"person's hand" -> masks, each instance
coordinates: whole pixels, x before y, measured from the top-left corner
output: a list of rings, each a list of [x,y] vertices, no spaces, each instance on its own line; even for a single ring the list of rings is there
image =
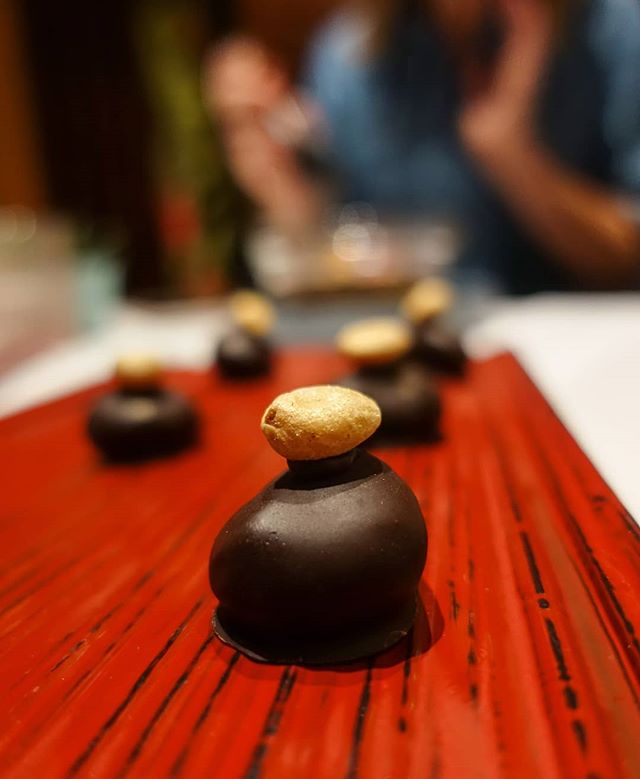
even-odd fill
[[[298,104],[284,69],[261,44],[246,38],[234,38],[214,49],[205,62],[203,70],[203,86],[204,100],[219,130],[225,146],[229,168],[237,184],[271,222],[285,229],[298,229],[312,223],[321,209],[318,195],[300,170],[293,150],[282,133],[274,132],[285,124],[287,108]],[[290,108],[295,113],[302,110]]]
[[[459,130],[462,141],[471,154],[482,162],[491,165],[499,158],[535,142],[536,108],[539,89],[548,63],[553,41],[553,22],[549,8],[539,0],[498,0],[504,27],[504,41],[493,67],[480,84],[467,85],[467,99],[459,120]]]
[[[246,37],[236,37],[228,40],[214,48],[205,60],[203,68],[203,97],[213,119],[220,129],[227,153],[227,161],[237,185],[263,209],[268,201],[275,174],[291,163],[289,151],[271,137],[266,128],[267,117],[281,103],[288,92],[289,85],[284,71],[270,53],[258,42]]]
[[[203,71],[203,90],[205,103],[216,121],[224,125],[248,121],[260,121],[284,99],[288,93],[290,86],[285,70],[262,44],[249,38],[240,37],[230,39],[213,50],[205,61]]]

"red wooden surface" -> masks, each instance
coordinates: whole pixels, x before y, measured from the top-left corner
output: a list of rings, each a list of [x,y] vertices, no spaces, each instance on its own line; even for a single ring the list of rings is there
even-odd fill
[[[214,603],[205,578],[208,552],[216,532],[233,511],[284,465],[263,440],[257,424],[262,410],[276,393],[297,385],[329,380],[342,370],[338,358],[321,352],[283,354],[275,379],[242,387],[225,386],[207,375],[174,375],[170,383],[192,396],[201,409],[207,428],[201,448],[174,459],[136,467],[102,466],[82,434],[86,410],[97,389],[29,412],[0,423],[2,491],[0,610],[0,774],[4,777],[309,777],[313,779],[407,777],[640,777],[640,541],[638,530],[513,359],[507,356],[473,366],[467,380],[445,386],[445,441],[437,446],[390,449],[380,454],[411,484],[423,506],[430,532],[430,551],[422,590],[425,613],[411,639],[370,663],[325,670],[257,665],[212,638],[208,624]]]

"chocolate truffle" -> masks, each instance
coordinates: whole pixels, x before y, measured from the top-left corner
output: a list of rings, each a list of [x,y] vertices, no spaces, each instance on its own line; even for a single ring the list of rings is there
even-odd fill
[[[458,376],[464,373],[467,362],[467,356],[458,336],[443,328],[437,322],[425,322],[415,326],[414,335],[414,347],[412,353],[415,359],[436,372]]]
[[[382,422],[374,442],[393,443],[404,441],[429,441],[438,439],[441,413],[441,403],[437,388],[426,370],[421,365],[405,360],[412,346],[412,335],[409,327],[399,320],[391,318],[382,318],[361,321],[348,326],[339,333],[337,340],[337,349],[357,366],[356,372],[340,380],[341,385],[352,388],[373,398],[382,410]]]
[[[380,420],[380,411],[371,399],[342,387],[310,387],[278,397],[263,415],[263,430],[273,448],[288,459],[289,468],[237,512],[222,529],[213,546],[209,568],[211,587],[219,602],[213,621],[215,633],[225,642],[257,660],[275,663],[325,664],[346,662],[375,654],[398,642],[412,628],[417,606],[417,589],[426,559],[427,535],[419,504],[408,486],[383,462],[356,446],[371,436]]]
[[[88,435],[97,448],[109,459],[115,461],[132,461],[167,455],[178,451],[193,443],[197,434],[197,416],[188,401],[179,394],[162,388],[160,378],[160,365],[152,359],[140,356],[131,356],[118,361],[115,374],[118,389],[100,398],[93,407],[88,420]]]
[[[401,311],[414,327],[414,344],[411,356],[431,369],[438,372],[455,375],[461,375],[466,367],[467,357],[458,336],[445,328],[442,324],[441,319],[451,308],[454,298],[453,288],[446,282],[438,278],[429,278],[417,283],[407,294],[401,303]]]
[[[222,337],[216,351],[215,359],[218,370],[223,377],[230,379],[249,379],[267,375],[270,371],[272,363],[272,349],[267,337],[273,327],[275,320],[275,312],[271,303],[258,293],[248,290],[243,290],[234,294],[229,301],[229,308],[233,325],[231,330]]]

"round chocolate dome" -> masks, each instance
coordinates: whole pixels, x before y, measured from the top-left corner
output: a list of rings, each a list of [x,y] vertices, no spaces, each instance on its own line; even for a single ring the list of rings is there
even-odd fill
[[[271,368],[272,358],[272,351],[269,343],[265,338],[240,329],[235,329],[222,337],[218,345],[215,360],[220,374],[226,378],[233,379],[243,379],[256,378],[268,374]]]
[[[88,423],[88,435],[107,458],[114,460],[136,460],[171,454],[193,443],[197,432],[197,419],[194,411],[185,398],[176,393],[161,389],[156,391],[138,392],[120,391],[105,396],[97,402],[91,412]]]
[[[464,373],[467,361],[467,356],[458,336],[444,329],[437,323],[428,321],[415,326],[415,337],[413,353],[417,359],[432,370],[453,375],[460,375]]]
[[[161,388],[161,367],[156,361],[146,356],[135,355],[122,358],[117,362],[115,374],[119,389],[100,398],[91,410],[88,421],[88,436],[107,458],[114,460],[135,460],[170,454],[192,444],[196,438],[198,423],[196,413],[183,395]]]
[[[312,664],[341,663],[374,654],[396,643],[412,628],[417,606],[417,589],[426,559],[427,535],[419,504],[408,486],[384,462],[358,448],[343,452],[335,417],[327,427],[319,417],[316,434],[324,449],[331,444],[339,454],[315,459],[311,451],[307,460],[289,461],[289,469],[245,505],[226,523],[212,547],[209,570],[211,586],[220,603],[214,617],[214,630],[220,638],[255,659],[269,662]],[[358,419],[360,435],[368,438],[376,424],[366,408]],[[333,387],[332,396],[349,392],[349,401],[371,404],[371,400],[347,389]],[[350,419],[355,416],[344,409],[344,440],[353,435]],[[314,439],[309,424],[305,429],[309,441]],[[280,415],[279,424],[286,427],[289,419]]]
[[[239,290],[229,297],[228,306],[232,327],[221,339],[216,349],[215,360],[220,374],[225,378],[238,380],[255,378],[269,374],[272,364],[272,351],[268,337],[274,326],[276,319],[276,310],[268,299],[254,290]]]

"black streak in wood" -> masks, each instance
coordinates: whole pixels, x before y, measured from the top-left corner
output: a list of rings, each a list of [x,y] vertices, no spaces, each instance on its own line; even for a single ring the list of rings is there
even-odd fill
[[[565,698],[565,702],[567,707],[574,710],[578,708],[578,699],[576,691],[570,686],[566,686],[563,691]]]
[[[188,756],[189,750],[198,733],[206,721],[216,699],[229,680],[234,667],[240,658],[240,653],[236,651],[231,658],[224,672],[221,676],[197,719],[185,745],[171,767],[168,776],[175,777],[179,775]]]
[[[545,591],[540,573],[534,553],[527,532],[521,532],[520,535],[529,569],[534,585],[536,594],[544,594]]]
[[[558,635],[554,622],[547,618],[545,622],[552,650],[556,660],[560,680],[565,681],[570,681],[571,678],[566,665],[561,642]]]
[[[360,748],[363,736],[366,717],[370,701],[372,674],[372,666],[370,660],[367,670],[361,694],[353,731],[352,744],[346,779],[355,779],[358,772],[358,765],[360,753]]]
[[[583,752],[586,752],[588,744],[587,740],[587,736],[585,727],[582,721],[576,719],[572,721],[572,728],[575,735],[578,741],[580,747]]]
[[[116,708],[84,750],[73,763],[67,772],[67,776],[75,776],[89,759],[95,750],[143,686],[183,631],[185,627],[202,605],[202,598],[194,606],[169,638],[166,643],[140,675],[124,699]]]
[[[291,693],[297,677],[296,672],[287,667],[282,674],[278,688],[265,722],[259,742],[254,750],[250,764],[244,776],[245,779],[256,779],[260,776],[264,759],[268,751],[268,739],[277,733],[284,711],[285,705]]]
[[[632,646],[640,656],[640,643],[634,626],[629,619],[616,595],[614,588],[595,555],[579,523],[571,510],[552,466],[527,420],[523,418],[523,425],[531,432],[531,438],[564,514],[580,542],[596,572],[623,624],[624,628],[630,635]],[[639,533],[635,526],[632,531],[635,537]]]
[[[136,743],[129,753],[124,767],[120,775],[124,775],[137,759],[141,752],[153,729],[177,693],[188,680],[191,673],[197,664],[204,652],[214,639],[212,633],[204,641],[181,675],[180,675],[150,719]]]
[[[412,638],[414,634],[413,630],[406,640],[407,645],[407,649],[403,667],[403,676],[402,689],[401,702],[403,706],[408,702],[409,683],[411,671],[412,649]]]

